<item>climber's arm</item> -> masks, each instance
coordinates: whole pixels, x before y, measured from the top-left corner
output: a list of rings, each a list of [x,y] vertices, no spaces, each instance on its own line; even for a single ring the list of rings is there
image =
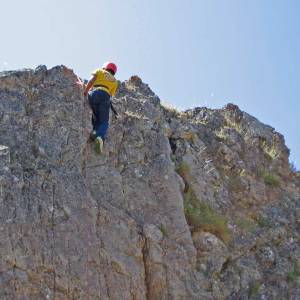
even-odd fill
[[[96,75],[95,73],[90,79],[87,84],[84,91],[84,96],[87,96],[88,91],[90,90],[93,85],[93,84],[95,81],[97,76]]]

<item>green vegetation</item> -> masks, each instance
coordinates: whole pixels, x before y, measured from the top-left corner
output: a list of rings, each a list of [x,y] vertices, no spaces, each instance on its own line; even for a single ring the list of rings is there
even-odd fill
[[[276,176],[265,170],[260,170],[259,172],[259,176],[264,179],[264,182],[268,185],[276,187],[279,186],[280,183],[278,178]]]
[[[300,261],[297,261],[294,266],[294,269],[291,271],[287,273],[287,280],[290,282],[295,282],[300,276]]]
[[[171,153],[171,158],[172,162],[176,162],[176,155],[172,154]]]
[[[190,168],[188,164],[184,162],[180,162],[182,163],[176,168],[176,172],[183,178],[185,182],[189,182],[191,178],[190,173]]]
[[[176,170],[178,174],[182,177],[186,185],[185,190],[183,194],[184,200],[184,211],[188,224],[196,230],[202,230],[213,233],[226,243],[228,242],[230,237],[227,225],[227,221],[224,217],[219,215],[210,207],[208,203],[205,203],[199,199],[197,197],[190,184],[193,180],[190,172],[190,168],[186,162],[182,162]]]
[[[251,283],[249,289],[249,298],[254,297],[258,294],[259,289],[261,285],[262,284],[258,281],[255,281]]]
[[[261,215],[256,219],[258,220],[256,220],[258,225],[263,228],[271,228],[272,226],[269,218],[265,217]]]
[[[247,217],[240,217],[242,218],[237,218],[235,222],[236,222],[237,226],[245,233],[254,231],[255,227],[255,223],[251,218]]]
[[[168,234],[166,227],[162,224],[160,224],[159,228],[165,238],[166,236],[167,238]]]
[[[193,226],[195,230],[199,229],[213,233],[226,243],[229,241],[229,232],[227,226],[227,221],[224,217],[219,215],[206,203],[199,201],[196,197],[194,193],[190,187],[185,194],[184,192],[184,210],[187,221],[189,225]]]

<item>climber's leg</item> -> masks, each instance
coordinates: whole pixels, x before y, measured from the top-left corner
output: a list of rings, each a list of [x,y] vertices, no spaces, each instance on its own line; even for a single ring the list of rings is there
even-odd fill
[[[96,135],[97,137],[101,137],[104,142],[109,125],[109,121],[110,104],[110,96],[105,92],[101,90],[97,90],[97,95],[98,99],[96,104],[97,106],[95,114],[97,118],[96,126],[95,127]]]
[[[96,127],[97,122],[96,111],[97,111],[96,98],[95,100],[96,95],[91,91],[88,95],[88,101],[89,105],[92,110],[92,116],[91,121],[93,129],[94,132]]]
[[[100,136],[104,142],[106,135],[109,125],[108,121],[103,121],[105,122],[100,122],[98,126],[97,125],[96,136],[98,137]]]
[[[95,139],[95,150],[99,153],[103,152],[103,145],[105,138],[109,125],[109,120],[110,100],[110,96],[105,92],[101,90],[95,90],[89,93],[89,103],[93,113],[92,119],[93,131],[91,139]]]

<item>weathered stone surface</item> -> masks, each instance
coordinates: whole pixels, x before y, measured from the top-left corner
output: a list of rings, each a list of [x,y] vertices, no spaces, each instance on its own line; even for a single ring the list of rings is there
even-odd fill
[[[41,66],[36,69],[0,73],[0,299],[225,299],[298,299],[300,292],[299,278],[300,270],[300,185],[299,174],[291,172],[288,162],[289,152],[284,143],[283,136],[232,104],[218,110],[199,108],[182,112],[161,106],[159,99],[136,75],[121,84],[114,103],[121,116],[117,120],[112,119],[103,156],[96,155],[88,139],[90,129],[90,111],[80,88],[75,83],[77,78],[72,71],[61,65],[52,69]]]
[[[10,164],[10,152],[8,147],[1,145],[0,146],[0,167],[4,167],[9,164]]]

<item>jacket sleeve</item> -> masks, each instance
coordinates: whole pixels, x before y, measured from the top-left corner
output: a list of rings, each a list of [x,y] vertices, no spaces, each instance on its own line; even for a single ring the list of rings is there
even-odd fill
[[[118,84],[116,84],[113,88],[111,92],[111,96],[115,96],[117,90]]]

